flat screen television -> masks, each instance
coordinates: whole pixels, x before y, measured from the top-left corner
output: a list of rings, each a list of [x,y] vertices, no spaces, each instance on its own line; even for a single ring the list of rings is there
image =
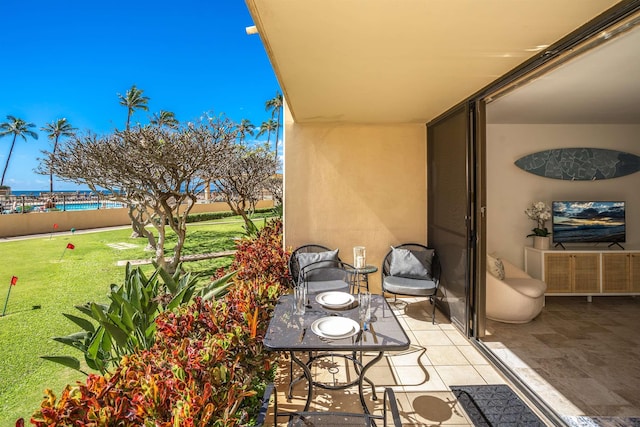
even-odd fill
[[[553,201],[552,206],[552,230],[553,240],[555,244],[572,243],[609,243],[614,244],[624,242],[626,238],[625,215],[625,202],[621,201]]]

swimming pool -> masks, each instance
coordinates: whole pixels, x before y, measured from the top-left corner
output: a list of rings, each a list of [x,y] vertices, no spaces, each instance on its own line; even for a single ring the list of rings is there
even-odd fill
[[[110,201],[103,201],[99,202],[70,202],[62,203],[58,202],[56,205],[56,209],[62,211],[74,211],[95,210],[100,209],[121,208],[126,206],[123,203]],[[44,205],[33,205],[34,210],[40,210],[44,209]]]

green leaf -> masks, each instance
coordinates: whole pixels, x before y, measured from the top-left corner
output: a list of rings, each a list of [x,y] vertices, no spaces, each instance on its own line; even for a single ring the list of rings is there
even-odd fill
[[[101,322],[101,324],[109,334],[115,341],[118,346],[122,347],[126,346],[129,336],[126,332],[122,330],[117,326],[108,322]]]
[[[214,299],[218,296],[226,292],[227,288],[232,284],[228,281],[238,272],[234,271],[234,272],[229,273],[205,286],[199,291],[199,295],[205,300]]]
[[[76,305],[75,308],[79,310],[82,313],[88,316],[89,317],[93,318],[93,313],[91,310],[91,303],[86,303],[82,305]]]
[[[157,326],[155,322],[152,322],[145,331],[145,337],[146,335],[147,339],[152,338],[156,335],[155,334]]]
[[[122,322],[131,330],[135,329],[134,323],[133,323],[132,319],[134,316],[134,310],[131,306],[130,304],[126,303],[122,305]]]
[[[184,288],[172,298],[172,300],[167,304],[166,309],[167,310],[171,310],[177,307],[183,303],[183,298],[185,295],[189,290],[189,288]]]
[[[54,362],[73,369],[83,373],[83,374],[87,375],[88,374],[80,369],[80,362],[77,358],[69,356],[40,356],[42,359]]]
[[[83,345],[87,338],[91,337],[91,334],[87,332],[79,332],[61,337],[57,337],[51,338],[55,341],[77,348],[78,345]]]
[[[94,370],[98,370],[103,373],[105,372],[104,369],[105,363],[101,360],[97,359],[93,359],[87,356],[89,355],[85,353],[85,361],[90,368]]]
[[[107,319],[105,313],[109,309],[95,303],[91,303],[90,307],[91,309],[92,317],[100,322],[106,321]]]
[[[80,327],[84,330],[92,333],[95,332],[95,327],[93,323],[86,319],[76,316],[69,314],[63,313],[63,315]]]
[[[202,299],[206,301],[209,300],[216,299],[221,295],[225,294],[227,291],[227,289],[233,284],[230,282],[222,286],[217,287],[203,294],[201,294]]]
[[[112,323],[107,322],[106,324],[116,325],[115,326],[120,329],[124,332],[128,334],[130,330],[122,321],[120,316],[119,314],[121,313],[116,313],[112,312],[107,314],[108,318],[110,319]]]
[[[99,327],[96,332],[93,336],[91,341],[88,347],[87,352],[88,357],[92,359],[96,359],[99,351],[102,346],[102,342],[105,331],[103,327]]]
[[[171,294],[175,294],[178,290],[178,284],[174,278],[174,276],[170,275],[166,270],[161,267],[157,266],[156,271],[159,274],[168,290]],[[177,272],[181,271],[180,270],[180,265],[178,265]]]

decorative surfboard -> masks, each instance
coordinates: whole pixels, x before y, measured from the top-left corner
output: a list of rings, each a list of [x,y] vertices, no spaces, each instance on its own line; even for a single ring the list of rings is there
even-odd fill
[[[633,154],[616,150],[593,148],[562,148],[542,151],[530,154],[515,161],[515,165],[528,172],[543,177],[565,180],[597,180],[621,177],[640,171],[640,156]]]

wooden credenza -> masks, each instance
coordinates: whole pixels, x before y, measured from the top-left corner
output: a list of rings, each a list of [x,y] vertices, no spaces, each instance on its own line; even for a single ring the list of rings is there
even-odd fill
[[[547,294],[560,295],[615,295],[640,294],[640,251],[614,250],[541,250],[530,247],[525,247],[525,271],[533,277],[544,281],[547,285]]]

